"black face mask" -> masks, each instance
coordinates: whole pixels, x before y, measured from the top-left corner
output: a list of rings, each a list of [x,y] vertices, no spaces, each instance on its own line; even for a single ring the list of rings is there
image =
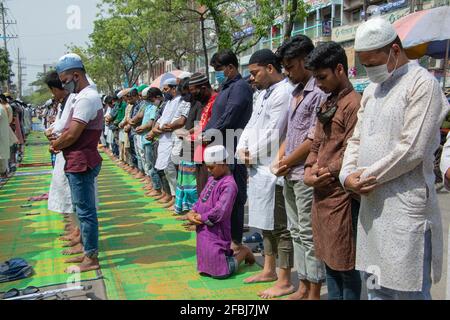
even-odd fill
[[[184,95],[183,96],[183,100],[186,102],[192,102],[193,100],[193,96],[189,93]]]
[[[320,109],[317,113],[317,117],[318,119],[322,124],[326,124],[331,121],[335,114],[337,110],[337,106],[335,104],[335,106],[329,109],[322,113]]]
[[[169,101],[173,99],[173,98],[172,94],[168,93],[164,93],[164,97],[166,101]]]

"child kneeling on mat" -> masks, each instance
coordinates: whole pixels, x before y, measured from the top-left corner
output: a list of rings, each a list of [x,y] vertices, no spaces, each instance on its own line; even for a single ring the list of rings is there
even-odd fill
[[[214,278],[221,279],[227,278],[237,271],[239,265],[243,260],[247,264],[252,264],[256,261],[249,247],[244,246],[237,252],[233,252],[230,247],[231,243],[231,215],[238,189],[234,179],[226,162],[228,155],[226,149],[222,146],[212,146],[205,149],[204,156],[205,163],[211,176],[208,181],[193,209],[188,213],[186,218],[193,224],[196,225],[197,239],[197,266],[198,270],[201,274],[208,275]]]

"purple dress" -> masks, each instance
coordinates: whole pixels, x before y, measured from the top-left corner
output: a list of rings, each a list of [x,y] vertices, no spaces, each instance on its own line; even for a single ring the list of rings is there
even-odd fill
[[[196,212],[201,215],[201,220],[204,224],[197,227],[197,267],[199,272],[214,276],[224,276],[229,274],[228,266],[226,256],[232,256],[234,252],[230,249],[231,241],[231,215],[238,189],[234,179],[232,175],[227,175],[216,181],[213,177],[209,178],[207,183],[193,209]]]

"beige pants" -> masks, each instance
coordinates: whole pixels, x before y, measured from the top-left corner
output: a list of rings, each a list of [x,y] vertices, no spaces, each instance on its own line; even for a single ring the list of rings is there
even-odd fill
[[[8,168],[8,160],[6,159],[0,159],[0,174],[5,174]]]

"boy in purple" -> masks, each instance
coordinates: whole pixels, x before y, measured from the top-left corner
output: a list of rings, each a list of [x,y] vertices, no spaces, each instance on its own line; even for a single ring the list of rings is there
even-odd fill
[[[239,265],[243,260],[247,264],[252,264],[256,261],[249,247],[243,246],[235,256],[231,247],[231,215],[238,190],[236,183],[226,162],[228,155],[227,150],[221,145],[209,147],[205,149],[204,160],[211,175],[197,202],[191,211],[186,215],[191,224],[196,225],[197,237],[197,266],[198,270],[201,274],[208,275],[214,278],[221,279],[227,278],[237,271]]]

